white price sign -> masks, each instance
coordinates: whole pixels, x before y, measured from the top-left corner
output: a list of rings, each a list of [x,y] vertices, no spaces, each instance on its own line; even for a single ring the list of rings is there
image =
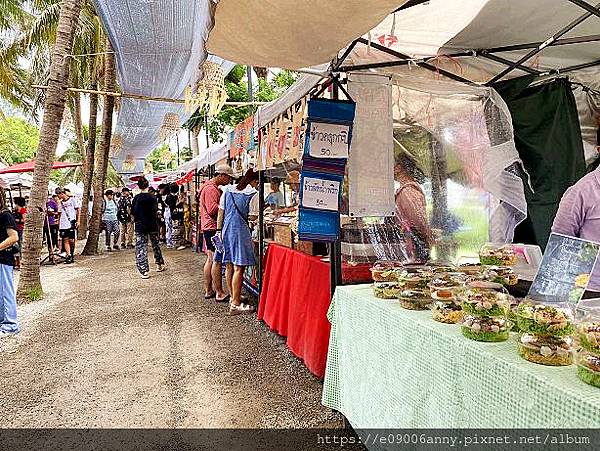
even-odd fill
[[[335,211],[339,210],[339,198],[340,182],[315,178],[309,177],[304,177],[303,180],[302,207]]]
[[[350,126],[346,125],[312,122],[310,128],[309,142],[310,156],[317,158],[348,158],[349,150],[349,138]]]

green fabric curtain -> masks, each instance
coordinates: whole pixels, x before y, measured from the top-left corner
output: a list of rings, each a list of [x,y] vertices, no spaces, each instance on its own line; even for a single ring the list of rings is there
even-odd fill
[[[534,77],[528,76],[502,82],[494,86],[507,104],[512,116],[516,147],[530,177],[533,193],[525,182],[525,192],[528,205],[528,218],[516,228],[514,241],[531,244],[537,244],[545,248],[559,203],[565,190],[585,174],[586,170],[580,125],[574,96],[569,81],[565,79],[558,79],[535,86],[529,86]]]

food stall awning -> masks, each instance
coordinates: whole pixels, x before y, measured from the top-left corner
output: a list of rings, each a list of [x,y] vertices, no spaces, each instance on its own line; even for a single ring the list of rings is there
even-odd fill
[[[196,157],[189,161],[180,165],[176,170],[178,173],[185,172],[195,169],[201,169],[217,163],[222,160],[226,159],[228,155],[228,146],[226,142],[224,143],[219,143],[215,144],[203,151]]]
[[[32,172],[34,171],[36,160],[31,160],[26,162],[20,163],[0,169],[0,174],[19,173]],[[71,168],[75,167],[82,166],[82,163],[69,162],[65,162],[55,161],[52,165],[52,169],[58,169]]]
[[[547,71],[570,73],[600,64],[600,17],[573,1],[559,0],[529,0],[525,2],[508,2],[504,0],[432,0],[392,13],[362,38],[367,42],[356,46],[349,59],[354,64],[369,64],[379,62],[390,62],[396,59],[415,59],[424,58],[436,69],[442,69],[477,83],[488,83],[496,77],[509,78],[531,73],[543,73]],[[527,55],[531,56],[508,72],[502,73]],[[412,61],[416,65],[421,61]]]
[[[329,61],[337,54],[338,50],[373,27],[390,13],[403,5],[408,0],[348,0],[342,2],[338,0],[281,0],[275,1],[253,0],[221,0],[217,3],[214,18],[214,27],[208,40],[208,49],[211,53],[235,62],[257,66],[295,69]]]

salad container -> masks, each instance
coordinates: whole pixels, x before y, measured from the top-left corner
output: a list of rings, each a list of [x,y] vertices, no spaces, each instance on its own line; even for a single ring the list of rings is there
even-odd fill
[[[457,324],[462,322],[463,318],[463,312],[462,307],[460,304],[453,301],[447,301],[436,300],[431,304],[432,318],[436,321],[448,324]]]
[[[479,254],[480,263],[483,265],[500,266],[514,266],[517,262],[517,255],[514,250],[512,244],[501,244],[487,243],[480,249]]]
[[[596,354],[585,351],[580,351],[578,355],[577,369],[578,377],[584,382],[590,385],[600,388],[600,356]]]
[[[541,304],[535,304],[526,301],[519,305],[516,313],[518,325],[520,330],[525,333],[537,335],[546,335],[558,337],[563,336],[572,335],[575,330],[572,322],[573,318],[573,314],[568,308],[564,308]]]
[[[544,365],[555,366],[567,366],[572,364],[574,360],[575,350],[574,342],[573,338],[569,336],[563,337],[557,337],[545,335],[539,336],[525,333],[521,335],[518,345],[519,354],[528,361]]]
[[[402,286],[397,282],[377,282],[372,285],[375,297],[385,299],[396,299],[402,290]]]
[[[475,341],[490,342],[495,342],[506,341],[509,337],[509,333],[511,325],[509,321],[503,317],[485,317],[474,315],[466,315],[461,325],[462,334],[466,337]]]
[[[418,288],[414,288],[410,289],[406,289],[402,290],[398,296],[399,302],[402,307],[406,309],[413,310],[427,310],[432,301],[430,297],[430,293],[428,289]]]
[[[371,272],[373,281],[378,282],[395,282],[397,279],[397,274],[402,265],[398,262],[394,261],[377,261],[371,268]]]

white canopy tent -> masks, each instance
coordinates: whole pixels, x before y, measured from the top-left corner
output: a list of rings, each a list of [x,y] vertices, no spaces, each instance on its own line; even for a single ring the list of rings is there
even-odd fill
[[[216,164],[221,161],[226,159],[228,155],[228,148],[227,143],[218,143],[210,147],[188,162],[182,164],[177,168],[176,172],[187,172],[194,169],[200,170],[208,166]]]

